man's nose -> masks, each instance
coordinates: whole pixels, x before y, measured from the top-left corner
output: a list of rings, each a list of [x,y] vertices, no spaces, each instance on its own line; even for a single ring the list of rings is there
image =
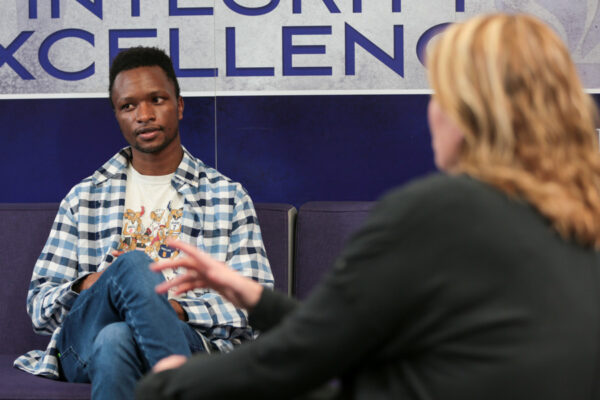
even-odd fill
[[[154,108],[146,102],[140,102],[137,109],[137,115],[136,115],[138,122],[145,122],[156,119],[155,118]]]

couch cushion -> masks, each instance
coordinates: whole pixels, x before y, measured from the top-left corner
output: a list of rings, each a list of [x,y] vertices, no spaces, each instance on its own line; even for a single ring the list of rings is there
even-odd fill
[[[33,331],[31,321],[26,312],[26,297],[34,265],[48,236],[53,221],[58,208],[58,203],[38,203],[8,204],[0,204],[0,276],[4,277],[0,281],[0,320],[5,325],[0,331],[0,354],[15,353],[22,353],[35,348],[44,350],[49,340],[49,336],[36,335]]]
[[[12,367],[12,363],[19,354],[0,354],[0,399],[43,399],[47,400],[62,399],[66,400],[77,399],[85,400],[90,399],[91,384],[80,384],[63,382],[32,375]]]

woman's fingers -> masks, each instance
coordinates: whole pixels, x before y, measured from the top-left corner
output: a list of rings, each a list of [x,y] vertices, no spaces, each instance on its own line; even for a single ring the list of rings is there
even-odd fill
[[[188,272],[173,279],[159,284],[156,288],[157,293],[165,293],[174,287],[176,295],[197,288],[208,288],[216,290],[224,294],[226,298],[236,297],[233,293],[235,283],[245,279],[239,273],[232,269],[224,263],[216,260],[206,253],[193,246],[180,241],[170,239],[165,243],[170,247],[181,250],[187,256],[174,259],[162,260],[150,266],[153,271],[161,271],[167,269],[175,269],[181,267],[186,268]]]
[[[178,295],[194,289],[199,288],[205,287],[206,286],[199,281],[192,281],[190,282],[186,282],[182,284],[177,287],[174,293],[176,295]]]
[[[178,276],[171,280],[163,282],[157,285],[155,289],[157,293],[164,293],[173,287],[177,287],[187,282],[196,280],[197,276],[195,273],[189,272],[185,274]]]
[[[161,271],[167,269],[175,269],[179,267],[184,267],[190,270],[196,270],[201,271],[201,268],[197,267],[195,259],[188,257],[180,257],[182,258],[162,260],[158,262],[153,264],[150,266],[151,270],[156,271]]]
[[[226,265],[216,260],[208,254],[202,251],[196,247],[192,245],[186,243],[175,239],[170,239],[165,243],[169,246],[180,250],[186,253],[190,257],[197,261],[196,266],[200,266],[205,269],[225,266]]]

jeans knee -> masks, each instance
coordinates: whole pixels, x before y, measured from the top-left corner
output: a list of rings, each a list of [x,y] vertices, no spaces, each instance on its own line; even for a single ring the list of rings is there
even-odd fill
[[[105,356],[118,356],[119,353],[128,352],[135,348],[135,341],[130,327],[124,322],[115,322],[107,325],[100,330],[93,343],[93,351],[95,358]]]
[[[141,251],[134,250],[125,253],[121,255],[115,259],[110,267],[118,267],[115,269],[127,269],[138,268],[142,267],[146,269],[153,261],[148,255]]]
[[[130,251],[120,256],[107,268],[106,273],[114,276],[117,281],[124,283],[128,281],[132,281],[137,285],[141,285],[145,282],[151,285],[157,284],[164,279],[162,274],[151,271],[149,267],[153,260],[143,252],[139,251]]]
[[[124,322],[115,322],[107,325],[101,329],[93,343],[93,351],[89,363],[89,370],[92,381],[104,382],[113,386],[115,382],[133,380],[139,377],[150,368],[141,356],[132,332],[129,326]]]

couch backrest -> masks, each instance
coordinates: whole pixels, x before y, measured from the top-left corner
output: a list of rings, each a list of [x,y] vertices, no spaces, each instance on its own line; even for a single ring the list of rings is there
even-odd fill
[[[30,320],[26,312],[26,297],[34,265],[47,238],[58,207],[57,203],[41,203],[31,204],[24,203],[20,204],[0,204],[0,320],[2,324],[0,331],[0,354],[21,353],[35,348],[44,349],[50,337],[35,334]]]
[[[349,236],[359,228],[366,218],[374,203],[375,202],[341,202],[330,201],[326,202],[309,202],[302,205],[298,212],[296,225],[294,271],[292,295],[300,299],[304,299],[327,270],[332,266],[335,259],[339,254]]]
[[[255,203],[255,209],[260,223],[263,240],[267,254],[275,280],[275,289],[291,295],[292,278],[293,246],[295,221],[297,212],[296,208],[292,205],[279,203]]]

